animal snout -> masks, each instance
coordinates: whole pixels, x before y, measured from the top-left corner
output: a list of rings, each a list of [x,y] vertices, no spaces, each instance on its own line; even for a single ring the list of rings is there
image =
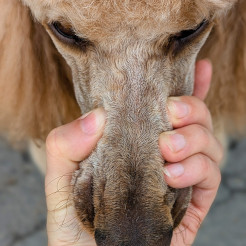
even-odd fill
[[[163,165],[164,161],[159,149],[158,141],[160,133],[172,129],[165,110],[167,95],[145,78],[145,74],[134,77],[133,72],[118,86],[111,87],[115,90],[109,90],[103,105],[107,113],[107,120],[103,135],[92,154],[80,164],[80,169],[75,173],[74,184],[74,203],[78,217],[88,231],[93,233],[98,246],[170,246],[173,228],[179,223],[178,219],[183,216],[178,216],[178,212],[184,209],[188,203],[175,203],[179,196],[178,191],[170,189],[163,177]],[[188,192],[187,199],[184,195],[183,200],[188,201],[190,197]],[[130,75],[133,77],[131,81]]]
[[[123,234],[121,239],[118,235],[113,233],[115,232],[110,232],[110,233],[96,228],[95,233],[95,239],[98,246],[170,246],[173,233],[173,229],[167,230],[169,231],[164,232],[161,238],[156,238],[154,234],[151,236],[150,234],[150,239],[148,239],[144,236],[141,236],[142,233],[137,233],[133,230],[131,230],[133,235],[130,235],[128,239],[124,238]]]

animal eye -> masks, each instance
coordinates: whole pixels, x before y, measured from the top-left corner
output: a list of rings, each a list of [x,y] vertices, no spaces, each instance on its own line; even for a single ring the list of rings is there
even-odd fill
[[[200,36],[203,32],[209,25],[209,21],[207,20],[203,20],[196,28],[182,31],[177,34],[170,37],[169,40],[167,48],[169,48],[166,50],[172,50],[172,55],[175,56],[187,45],[193,40]]]
[[[196,28],[187,30],[184,30],[177,34],[173,37],[176,41],[178,41],[182,43],[185,43],[190,41],[196,37],[200,35],[199,34],[203,32],[203,30],[207,27],[209,23],[208,20],[203,20]]]
[[[90,41],[84,38],[78,37],[75,33],[75,32],[71,27],[67,27],[63,26],[60,22],[54,22],[48,25],[50,26],[50,27],[53,32],[59,39],[65,43],[73,45],[76,45],[84,48],[86,46],[90,43]]]

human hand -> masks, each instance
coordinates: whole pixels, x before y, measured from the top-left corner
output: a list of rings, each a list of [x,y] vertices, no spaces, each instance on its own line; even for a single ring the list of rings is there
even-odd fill
[[[211,64],[205,60],[198,62],[196,68],[195,85],[193,97],[186,96],[175,98],[170,98],[168,102],[169,116],[173,126],[174,131],[162,133],[159,140],[160,149],[162,154],[167,162],[164,167],[165,179],[170,186],[176,188],[184,188],[189,186],[193,186],[192,198],[186,213],[179,226],[174,232],[171,245],[176,246],[192,245],[201,224],[208,212],[214,200],[220,183],[221,177],[219,166],[223,156],[223,151],[221,146],[213,134],[213,130],[211,116],[206,106],[202,100],[204,100],[208,91],[210,83],[212,71]]]
[[[79,163],[91,153],[101,136],[102,136],[105,122],[105,111],[102,109],[97,109],[88,114],[66,125],[54,129],[49,135],[46,141],[47,163],[47,171],[45,181],[45,187],[47,207],[47,224],[48,246],[68,246],[72,245],[95,246],[96,244],[94,238],[83,230],[82,231],[81,225],[76,218],[76,214],[71,199],[72,188],[71,185],[72,174],[78,169]]]
[[[71,202],[70,195],[72,190],[71,183],[72,174],[78,167],[78,163],[89,155],[102,135],[105,121],[105,114],[101,108],[88,115],[85,119],[79,119],[67,125],[59,127],[51,132],[47,139],[46,148],[47,146],[47,163],[46,186],[47,208],[48,212],[47,217],[48,246],[72,245],[95,246],[96,244],[92,236],[83,231],[77,226],[82,226],[77,222],[75,212]],[[213,180],[217,179],[219,174],[215,173],[215,168],[210,168],[203,172],[199,172],[207,165],[197,163],[196,168],[197,172],[194,176],[190,171],[194,166],[194,159],[197,154],[192,149],[187,147],[177,155],[177,160],[172,159],[172,151],[166,148],[166,141],[165,134],[160,136],[160,145],[162,153],[169,162],[178,162],[183,164],[185,173],[177,178],[165,177],[170,186],[177,187],[184,187],[192,185],[198,185],[194,189],[192,203],[194,206],[201,203],[205,203],[205,205],[195,209],[200,213],[198,218],[202,221],[213,200],[218,187],[214,188],[207,187],[208,180],[208,176],[216,174]],[[200,124],[206,128],[211,129],[211,123],[204,117],[196,118],[195,113],[205,108],[200,100],[190,97],[181,97],[190,107],[192,115],[188,115],[191,119],[185,118],[177,120],[175,116],[170,111],[170,118],[175,128],[180,128],[176,132],[182,133],[187,140],[187,145],[192,146],[198,140],[193,137],[189,138],[190,127],[198,128]],[[195,95],[201,98],[204,97],[210,80],[209,75],[209,71],[204,74],[198,70],[207,64],[198,64],[197,74],[196,78],[198,87],[195,90]],[[173,244],[177,246],[181,245],[183,237],[179,236],[177,232],[176,240]],[[187,240],[194,238],[197,230],[193,232],[191,226]],[[189,216],[180,223],[185,226],[191,222]],[[206,198],[210,202],[198,200],[201,194]],[[207,149],[207,146],[202,146],[201,142],[201,149]],[[204,139],[200,131],[200,136],[199,140]],[[187,212],[194,211],[192,206]],[[195,226],[196,220],[191,224]],[[212,145],[218,149],[218,146]],[[201,73],[201,77],[197,76]]]

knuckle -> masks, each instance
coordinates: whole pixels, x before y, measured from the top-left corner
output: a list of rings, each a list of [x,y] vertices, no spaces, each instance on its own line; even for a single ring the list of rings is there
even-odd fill
[[[56,129],[53,129],[48,135],[46,139],[46,148],[50,150],[54,148],[55,146],[54,147],[56,140],[55,141],[56,135]]]
[[[46,148],[47,152],[51,154],[52,153],[53,155],[58,154],[60,154],[61,153],[60,148],[61,144],[60,141],[61,143],[61,138],[58,137],[58,128],[56,128],[52,130],[48,135],[46,139]]]
[[[204,173],[208,173],[210,169],[211,164],[211,160],[209,158],[202,154],[198,154],[197,156],[199,165],[200,165],[201,171]]]
[[[197,130],[198,137],[199,135],[202,140],[203,141],[199,141],[204,145],[202,146],[207,146],[210,142],[210,137],[209,137],[210,135],[209,130],[204,127],[200,125],[196,125],[197,129]]]
[[[201,110],[201,112],[206,118],[211,117],[210,111],[209,110],[204,102],[202,100],[201,105],[201,109],[199,111]]]
[[[199,115],[204,121],[202,122],[207,122],[207,124],[206,124],[212,131],[213,127],[211,114],[207,106],[204,101],[201,100],[197,98],[195,98],[193,104],[192,102],[194,115]]]
[[[213,125],[212,118],[211,114],[209,110],[205,104],[204,102],[203,105],[204,103],[203,112],[202,111],[204,119],[206,119],[207,124],[207,128],[208,126],[210,130],[213,131]]]
[[[191,97],[194,98],[193,107],[197,110],[195,111],[199,111],[200,114],[206,117],[210,116],[210,112],[207,106],[204,101],[201,100],[195,97]]]
[[[214,166],[215,171],[215,175],[213,176],[217,177],[215,179],[215,186],[218,187],[219,187],[220,184],[222,179],[221,171],[219,167],[214,162],[213,168]]]
[[[204,174],[206,178],[211,175],[211,173],[213,174],[215,182],[214,183],[215,186],[218,187],[220,183],[222,178],[221,176],[221,172],[219,166],[209,158],[207,156],[200,154],[198,155],[197,155],[199,166],[200,164],[200,172]]]

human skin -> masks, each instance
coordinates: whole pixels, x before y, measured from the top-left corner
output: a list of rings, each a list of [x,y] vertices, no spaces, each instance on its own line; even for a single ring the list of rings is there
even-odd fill
[[[193,186],[193,190],[191,202],[184,217],[179,226],[174,232],[171,244],[176,246],[191,245],[195,238],[201,224],[207,214],[216,195],[221,178],[219,167],[223,154],[222,147],[213,134],[212,122],[210,114],[206,106],[203,101],[208,91],[211,79],[212,69],[210,62],[206,60],[201,60],[196,64],[194,96],[185,96],[173,98],[169,98],[168,102],[169,118],[175,130],[170,132],[161,133],[159,140],[160,151],[167,162],[163,168],[163,177],[170,186],[176,188],[181,188]],[[95,246],[96,244],[92,236],[83,231],[76,219],[76,214],[70,201],[71,187],[71,181],[73,172],[78,169],[80,162],[90,154],[102,135],[105,123],[105,112],[101,107],[80,118],[68,124],[55,129],[50,133],[46,141],[47,155],[46,191],[47,205],[47,224],[48,246],[67,246],[72,245]]]

